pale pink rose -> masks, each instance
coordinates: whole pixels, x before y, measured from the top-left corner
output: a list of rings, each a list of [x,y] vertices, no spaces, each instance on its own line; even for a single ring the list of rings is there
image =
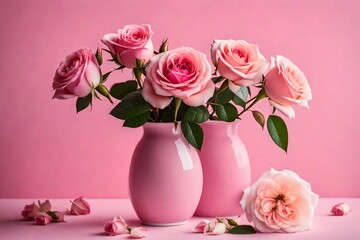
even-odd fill
[[[44,201],[42,204],[39,200],[38,202],[39,206],[39,211],[41,212],[45,212],[50,211],[51,207],[51,204],[49,200]]]
[[[29,205],[25,205],[25,206],[21,213],[22,216],[27,219],[34,219],[34,217],[39,211],[39,206],[34,203],[33,203]]]
[[[144,87],[142,91],[142,94],[145,100],[150,103],[153,107],[162,109],[169,105],[173,97],[182,99],[184,103],[190,106],[199,106],[205,104],[208,100],[213,95],[215,88],[214,84],[211,80],[211,68],[206,58],[205,54],[199,52],[189,47],[181,47],[176,49],[170,50],[152,57],[146,70],[147,76],[144,82]]]
[[[147,229],[142,227],[138,227],[136,228],[132,228],[130,231],[130,237],[133,238],[139,239],[141,238],[145,238],[147,235]]]
[[[242,40],[215,40],[211,46],[211,54],[212,60],[218,71],[223,77],[229,79],[229,88],[235,93],[239,91],[241,86],[248,86],[259,83],[268,66],[267,62],[260,52],[257,45],[248,43]]]
[[[64,99],[75,97],[84,97],[91,93],[91,91],[99,85],[101,76],[99,66],[95,56],[92,50],[84,48],[86,49],[80,49],[72,53],[65,58],[60,64],[60,65],[56,71],[53,81],[53,88],[55,91],[53,98]]]
[[[90,206],[88,202],[87,202],[82,196],[78,198],[71,202],[72,203],[70,211],[70,214],[75,215],[85,215],[90,213]]]
[[[245,190],[240,203],[246,214],[247,218],[251,223],[253,220],[255,229],[261,232],[295,232],[306,231],[310,228],[314,215],[314,210],[318,202],[318,195],[314,194],[311,190],[310,184],[293,172],[288,170],[278,171],[272,169],[265,173],[250,187]]]
[[[211,224],[209,220],[203,219],[205,220],[203,220],[200,222],[198,224],[195,228],[195,232],[207,233],[208,232],[211,230]]]
[[[308,101],[312,99],[311,89],[303,72],[294,64],[288,59],[282,56],[277,55],[277,56],[271,58],[271,62],[269,70],[266,75],[265,88],[266,93],[269,97],[269,101],[271,105],[290,118],[295,118],[295,113],[292,107],[293,105],[303,106],[308,108]]]
[[[106,34],[101,40],[117,58],[117,61],[123,65],[129,68],[136,68],[136,59],[144,60],[146,64],[153,55],[153,44],[151,40],[153,33],[149,25],[126,25],[122,29],[118,29],[117,34],[115,33]]]
[[[213,228],[212,227],[211,233],[216,235],[225,233],[227,231],[227,227],[225,223],[218,222],[218,224],[217,222]]]
[[[45,225],[49,224],[52,220],[52,217],[47,214],[48,213],[42,212],[38,212],[34,217],[35,222],[40,225]]]
[[[128,229],[128,227],[125,221],[122,217],[113,217],[115,218],[111,221],[105,223],[104,227],[104,231],[111,236],[127,233],[129,232]]]
[[[346,203],[340,203],[338,204],[337,204],[332,208],[331,213],[333,213],[334,215],[343,216],[341,215],[346,215],[351,212],[351,210],[350,206]]]

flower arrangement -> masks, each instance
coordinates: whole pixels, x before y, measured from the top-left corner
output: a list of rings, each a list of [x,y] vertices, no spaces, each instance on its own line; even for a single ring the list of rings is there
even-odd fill
[[[311,91],[304,74],[298,67],[285,57],[279,56],[272,57],[269,63],[260,52],[257,45],[241,40],[215,40],[211,46],[211,59],[215,68],[213,72],[205,54],[189,47],[181,47],[169,50],[167,39],[163,41],[158,50],[154,51],[152,40],[153,32],[149,25],[126,25],[115,33],[105,34],[101,41],[106,45],[108,49],[98,48],[95,53],[90,49],[85,48],[77,50],[66,57],[60,64],[53,80],[53,87],[55,91],[53,98],[64,99],[77,97],[76,107],[78,113],[93,104],[94,97],[100,99],[100,95],[105,96],[112,104],[114,99],[120,100],[109,114],[124,121],[123,126],[134,128],[139,127],[148,122],[174,122],[176,127],[180,122],[181,130],[186,140],[197,149],[201,150],[204,135],[200,123],[210,120],[231,122],[241,118],[245,112],[251,111],[254,118],[263,129],[266,121],[268,131],[273,141],[286,152],[288,145],[288,134],[286,125],[282,118],[274,114],[277,110],[292,119],[295,115],[293,108],[295,105],[308,107],[307,102],[312,99]],[[132,69],[134,79],[114,84],[109,91],[105,84],[112,71],[122,70],[126,68]],[[273,113],[266,118],[262,113],[251,108],[262,99],[267,99],[273,108]],[[110,61],[117,65],[114,70],[104,73],[100,70],[103,63],[102,51],[107,52],[110,56]],[[254,88],[258,90],[256,95],[252,95]]]

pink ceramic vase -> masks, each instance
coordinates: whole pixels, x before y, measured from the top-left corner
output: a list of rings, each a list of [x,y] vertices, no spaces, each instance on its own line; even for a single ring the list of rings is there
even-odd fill
[[[144,132],[133,154],[130,168],[129,181],[130,198],[137,215],[143,224],[157,226],[166,226],[185,224],[193,215],[199,202],[202,189],[203,178],[201,164],[197,150],[188,144],[181,134],[180,127],[176,131],[173,123],[147,123],[143,126]]]
[[[240,202],[244,189],[250,186],[251,182],[250,164],[247,152],[245,147],[238,135],[238,129],[239,121],[230,123],[219,121],[210,121],[202,124],[204,135],[204,141],[201,153],[199,153],[203,170],[203,189],[200,201],[196,211],[195,215],[208,217],[233,216],[240,215],[243,211],[240,206]]]

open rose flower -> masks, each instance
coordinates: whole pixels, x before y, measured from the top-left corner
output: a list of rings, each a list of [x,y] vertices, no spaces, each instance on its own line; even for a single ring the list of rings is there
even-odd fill
[[[146,64],[153,55],[153,44],[151,40],[153,33],[151,30],[150,25],[126,25],[122,29],[118,29],[117,33],[113,33],[107,34],[102,38],[102,42],[107,46],[112,54],[116,56],[118,62],[123,65],[129,68],[136,68],[136,59],[143,60]]]
[[[44,212],[38,212],[34,217],[34,219],[36,223],[37,224],[41,225],[45,225],[49,224],[52,220],[52,217],[46,213]]]
[[[240,203],[246,214],[248,220],[254,222],[254,228],[261,232],[296,232],[309,230],[314,216],[314,210],[317,205],[318,199],[318,195],[314,194],[311,190],[310,184],[302,179],[296,174],[290,170],[278,171],[272,169],[265,173],[250,187],[246,189]]]
[[[92,50],[84,48],[86,49],[80,49],[72,53],[65,58],[60,64],[60,65],[56,71],[55,76],[53,80],[53,88],[55,91],[53,98],[64,99],[75,97],[84,97],[91,93],[91,91],[99,85],[101,76],[99,66],[95,56]]]
[[[85,215],[90,213],[90,206],[88,202],[87,202],[82,196],[78,198],[71,202],[72,203],[71,208],[69,213],[72,215]]]
[[[278,56],[272,57],[270,67],[265,77],[266,78],[265,87],[266,92],[269,97],[269,103],[285,115],[290,118],[295,118],[295,113],[292,107],[296,105],[301,106],[308,107],[308,101],[312,99],[311,89],[303,72],[294,64],[288,59],[282,56]]]
[[[333,215],[341,216],[346,215],[351,212],[351,210],[350,206],[346,203],[341,203],[337,204],[332,208],[331,213],[335,214]]]
[[[133,238],[137,239],[144,238],[147,236],[147,229],[142,227],[137,227],[135,228],[131,228],[130,231],[130,237]]]
[[[21,213],[22,216],[27,219],[34,219],[34,217],[39,211],[39,206],[34,203],[31,204],[27,205],[25,205],[25,206]]]
[[[179,98],[186,104],[190,106],[199,106],[205,104],[208,100],[213,95],[215,88],[214,84],[211,80],[211,68],[206,58],[205,54],[199,52],[189,47],[181,47],[176,49],[167,51],[152,57],[146,70],[147,78],[145,79],[142,94],[145,100],[150,103],[153,107],[162,109],[169,105],[173,97]]]
[[[211,55],[213,63],[221,75],[225,78],[229,79],[229,88],[235,93],[239,91],[241,86],[249,86],[258,83],[262,78],[262,74],[266,71],[268,64],[265,58],[260,53],[257,45],[248,43],[242,40],[215,40],[211,47]]]
[[[122,217],[114,217],[114,219],[113,220],[106,223],[105,222],[104,229],[104,230],[108,235],[113,236],[117,235],[122,234],[128,233],[128,227],[125,221]]]

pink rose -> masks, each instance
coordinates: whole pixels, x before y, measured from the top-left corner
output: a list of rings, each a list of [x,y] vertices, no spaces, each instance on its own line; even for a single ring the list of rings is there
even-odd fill
[[[39,200],[38,202],[39,206],[39,211],[41,212],[45,212],[50,211],[51,207],[51,204],[49,200],[44,201],[42,204]]]
[[[294,105],[308,107],[308,101],[312,99],[311,90],[304,74],[299,68],[288,59],[282,56],[278,56],[272,57],[270,67],[265,77],[266,78],[265,85],[265,91],[269,97],[269,101],[271,105],[290,118],[295,118],[295,113],[292,107]]]
[[[33,203],[29,205],[25,205],[24,210],[22,210],[21,214],[24,218],[29,219],[34,219],[34,217],[39,211],[39,206],[34,203]]]
[[[47,214],[48,213],[42,212],[38,212],[34,217],[35,222],[40,225],[45,225],[49,224],[52,220],[52,217]]]
[[[106,223],[105,223],[104,227],[104,231],[111,236],[119,235],[120,234],[128,233],[128,227],[125,221],[122,217],[114,217],[114,219],[113,220]]]
[[[91,49],[79,49],[66,57],[60,64],[60,65],[56,71],[55,76],[53,80],[53,88],[55,91],[53,98],[64,99],[75,97],[84,97],[91,93],[91,91],[99,85],[101,76],[99,66],[94,54]]]
[[[331,213],[333,213],[335,215],[341,216],[346,215],[351,212],[351,209],[349,205],[345,203],[341,203],[337,204],[332,208]]]
[[[211,224],[209,220],[203,219],[205,220],[203,220],[199,223],[198,224],[195,228],[195,232],[207,233],[208,232],[211,230]]]
[[[206,55],[188,47],[181,47],[176,49],[167,51],[163,53],[153,56],[150,61],[146,70],[147,78],[145,79],[142,94],[145,100],[150,103],[153,107],[162,109],[169,105],[173,97],[181,99],[189,106],[199,106],[205,104],[209,98],[213,95],[215,87],[213,82],[211,80],[211,67],[206,59]]]
[[[138,227],[136,228],[132,228],[130,231],[130,237],[133,238],[139,239],[141,238],[145,238],[147,235],[147,229],[142,227]]]
[[[213,63],[221,75],[229,80],[229,88],[235,93],[239,91],[241,86],[249,86],[260,82],[262,75],[266,71],[268,64],[265,58],[260,53],[257,45],[248,43],[242,40],[215,40],[211,47],[211,55]]]
[[[105,34],[101,40],[117,58],[117,61],[123,65],[129,68],[136,68],[136,59],[143,59],[146,64],[153,55],[153,44],[151,40],[153,33],[151,30],[150,25],[126,25],[122,29],[118,29],[117,35],[116,33]]]
[[[90,213],[90,206],[88,202],[87,202],[82,196],[78,198],[71,202],[72,203],[70,211],[70,214],[75,215],[85,215]]]
[[[254,222],[254,228],[261,232],[296,232],[309,230],[314,216],[314,210],[317,205],[318,199],[318,195],[314,194],[311,190],[310,184],[302,179],[296,174],[290,170],[278,171],[272,169],[265,173],[250,187],[246,189],[240,203],[246,214],[248,220]]]

